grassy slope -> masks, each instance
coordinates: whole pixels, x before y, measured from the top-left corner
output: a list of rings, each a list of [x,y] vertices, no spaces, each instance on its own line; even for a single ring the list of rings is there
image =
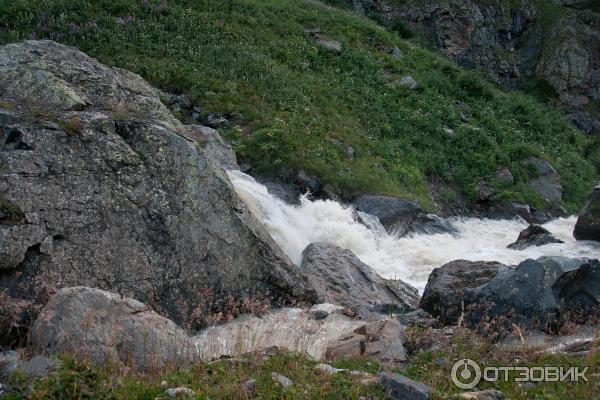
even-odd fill
[[[105,63],[135,71],[161,88],[188,93],[208,111],[240,114],[253,133],[234,128],[225,134],[236,143],[237,155],[261,169],[302,168],[348,193],[378,192],[411,197],[432,208],[425,181],[432,175],[439,175],[472,197],[474,185],[479,178],[491,180],[497,165],[508,165],[517,179],[516,185],[507,186],[494,182],[504,198],[544,205],[523,186],[528,173],[518,161],[531,154],[551,160],[563,177],[565,204],[573,209],[581,205],[598,172],[580,156],[588,140],[568,125],[562,117],[523,95],[498,91],[474,72],[465,71],[433,53],[404,40],[368,20],[348,12],[326,7],[315,1],[279,0],[184,1],[84,0],[23,0],[16,2],[0,1],[0,44],[28,38],[48,38],[76,46]],[[321,27],[327,36],[344,44],[340,57],[318,47],[303,34],[305,28]],[[389,87],[384,68],[397,77],[409,74],[420,83],[417,91]],[[398,46],[405,55],[399,62],[377,48]],[[356,159],[348,159],[344,153],[348,145],[356,149]],[[460,112],[473,115],[467,123],[460,120]],[[454,130],[454,136],[443,133],[446,125]]]
[[[5,398],[12,400],[26,397],[32,399],[121,399],[125,400],[166,398],[161,382],[166,381],[169,388],[184,386],[193,389],[196,394],[195,399],[363,399],[385,399],[382,389],[378,385],[362,386],[360,379],[343,372],[333,376],[325,375],[314,369],[315,362],[297,354],[283,353],[266,359],[250,356],[238,360],[220,361],[209,364],[200,364],[189,370],[177,373],[154,373],[137,375],[125,370],[95,367],[87,363],[80,363],[67,359],[61,370],[47,378],[32,382],[18,375],[13,375],[8,387],[14,393]],[[467,331],[460,331],[444,349],[436,352],[422,351],[413,356],[402,374],[434,388],[433,400],[454,399],[463,391],[453,386],[450,380],[452,366],[458,359],[469,358],[478,362],[483,366],[545,366],[589,368],[587,375],[590,382],[554,382],[536,383],[530,389],[513,380],[516,374],[511,374],[511,381],[481,382],[478,388],[500,390],[510,400],[528,400],[597,399],[600,394],[600,386],[597,379],[600,363],[600,352],[586,357],[572,357],[557,355],[537,355],[532,351],[499,350],[487,341],[479,339]],[[336,367],[376,374],[380,371],[394,371],[388,367],[360,358],[331,363]],[[270,372],[279,372],[296,382],[294,387],[285,389],[273,383]],[[412,328],[409,332],[409,342],[428,340],[431,331]],[[241,385],[249,379],[257,379],[254,397],[247,397]]]

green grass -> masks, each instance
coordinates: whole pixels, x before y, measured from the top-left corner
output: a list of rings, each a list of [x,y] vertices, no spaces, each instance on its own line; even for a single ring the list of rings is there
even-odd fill
[[[223,133],[231,140],[241,161],[250,163],[259,171],[301,168],[348,194],[376,192],[412,198],[428,208],[434,208],[427,189],[427,180],[436,175],[455,185],[470,198],[474,198],[474,184],[480,179],[492,180],[497,165],[508,166],[517,179],[514,186],[498,187],[502,198],[528,202],[536,206],[545,206],[537,196],[526,190],[520,159],[535,154],[552,162],[563,178],[565,205],[573,211],[582,205],[598,174],[594,166],[581,155],[589,140],[569,125],[563,117],[524,95],[499,91],[475,72],[465,71],[445,59],[354,13],[325,6],[315,1],[289,0],[174,1],[94,0],[25,0],[0,2],[0,44],[31,38],[48,38],[75,46],[106,64],[132,70],[162,89],[187,93],[208,112],[225,112],[237,115],[252,131],[234,127]],[[326,36],[344,44],[339,56],[317,46],[304,32],[304,28],[322,28]],[[421,85],[416,91],[390,87],[383,69],[389,70],[393,78],[412,75]],[[399,46],[405,57],[395,60],[379,48]],[[353,160],[344,155],[347,145],[357,150]],[[472,118],[464,123],[459,116],[466,107]],[[444,125],[452,128],[456,134],[450,137],[443,132]]]
[[[10,386],[14,394],[7,396],[6,400],[19,399],[24,397],[34,400],[66,399],[123,400],[167,398],[162,382],[166,380],[166,388],[187,387],[195,392],[194,399],[244,399],[248,398],[269,399],[358,399],[362,396],[383,398],[383,390],[377,385],[366,386],[360,383],[360,379],[345,373],[327,375],[313,368],[316,362],[292,353],[284,353],[261,360],[257,357],[246,357],[242,360],[228,360],[207,364],[200,364],[186,371],[175,373],[156,373],[140,375],[118,369],[100,368],[88,363],[64,359],[64,365],[60,370],[46,378],[31,381],[17,375],[12,377]],[[365,360],[357,360],[344,363],[356,370],[377,372],[381,367]],[[291,379],[295,385],[285,390],[271,379],[271,372],[277,372]],[[251,379],[256,379],[255,397],[247,397],[241,385]]]
[[[376,384],[365,386],[360,381],[361,377],[354,377],[344,372],[334,375],[328,375],[314,369],[316,362],[294,353],[281,352],[267,358],[251,355],[232,360],[223,360],[208,364],[202,363],[182,372],[137,374],[127,369],[111,367],[97,367],[89,363],[63,358],[64,364],[58,371],[43,379],[29,380],[18,374],[13,375],[6,386],[11,394],[3,398],[10,400],[24,398],[39,400],[44,399],[73,399],[124,400],[165,398],[165,388],[185,387],[194,390],[194,399],[357,399],[364,398],[381,399],[385,398],[382,388]],[[419,351],[413,355],[401,374],[432,387],[434,392],[432,400],[453,399],[463,391],[453,385],[450,380],[452,365],[460,359],[468,358],[478,362],[481,367],[492,366],[544,366],[589,368],[586,374],[590,382],[541,382],[526,390],[519,382],[514,382],[514,373],[509,381],[488,382],[482,381],[478,386],[480,390],[495,389],[503,392],[508,400],[524,400],[598,399],[600,389],[593,375],[599,372],[600,354],[595,353],[585,357],[574,357],[559,355],[538,355],[534,351],[500,350],[491,342],[476,336],[471,332],[454,328],[458,331],[451,340],[438,351]],[[330,363],[334,367],[366,372],[375,376],[380,371],[399,372],[395,369],[361,358]],[[416,328],[409,328],[408,346],[412,346],[414,340],[426,340],[432,332]],[[277,372],[291,379],[295,385],[286,390],[274,383],[271,377],[271,372]],[[256,379],[254,397],[247,397],[242,389],[242,384],[251,379]]]

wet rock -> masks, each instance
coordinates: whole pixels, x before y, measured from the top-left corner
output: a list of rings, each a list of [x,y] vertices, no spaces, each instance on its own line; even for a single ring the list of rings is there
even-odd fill
[[[303,192],[309,191],[313,194],[319,192],[321,188],[321,184],[317,178],[308,174],[305,171],[301,170],[296,173],[296,174],[293,180],[294,184],[301,188]]]
[[[217,300],[230,296],[241,301],[259,294],[285,304],[313,297],[298,270],[281,251],[261,225],[238,197],[225,172],[188,135],[187,131],[160,100],[158,92],[137,75],[123,70],[106,67],[73,48],[48,41],[27,41],[0,47],[0,95],[13,97],[19,101],[19,109],[11,112],[10,122],[0,117],[0,129],[18,129],[28,150],[1,149],[0,154],[1,176],[0,197],[18,207],[26,218],[15,224],[0,224],[0,269],[4,272],[0,289],[9,288],[16,298],[31,300],[34,292],[33,282],[43,280],[47,287],[83,285],[121,293],[153,305],[157,311],[182,324],[193,310],[198,313],[194,328],[202,326],[211,310],[206,298]],[[47,119],[60,122],[57,130],[32,115],[41,107],[49,111]]]
[[[293,386],[294,386],[294,382],[288,378],[276,372],[271,372],[271,376],[273,380],[284,388],[289,388]]]
[[[481,181],[482,182],[478,182],[475,188],[475,192],[476,196],[478,202],[485,202],[491,199],[495,192],[494,191],[489,185],[487,182]]]
[[[600,241],[600,183],[594,189],[587,204],[583,209],[579,216],[573,232],[574,237],[578,240],[591,240]]]
[[[192,341],[186,333],[169,320],[160,316],[143,304],[135,300],[97,289],[82,287],[60,289],[50,300],[40,313],[32,329],[30,342],[33,348],[47,354],[65,354],[102,364],[107,363],[123,363],[138,371],[161,369],[168,366],[183,368],[190,365],[197,360],[197,351]]]
[[[522,162],[524,165],[534,169],[537,175],[535,178],[529,180],[528,185],[544,199],[554,203],[558,203],[561,201],[563,189],[561,184],[561,180],[560,176],[553,166],[545,161],[535,157],[529,157]]]
[[[516,268],[503,271],[486,284],[470,290],[465,296],[469,304],[487,304],[486,309],[472,314],[471,319],[476,320],[486,315],[494,317],[502,315],[508,318],[515,323],[537,328],[544,328],[544,324],[550,319],[557,317],[562,312],[566,310],[557,294],[559,287],[565,288],[570,285],[566,285],[567,280],[562,283],[558,283],[560,277],[571,271],[575,271],[589,262],[585,259],[574,259],[562,257],[542,257],[535,260],[527,260],[519,264]],[[570,292],[566,288],[565,293]]]
[[[584,264],[576,270],[570,271],[561,276],[553,286],[553,291],[558,298],[562,307],[568,310],[579,311],[590,310],[596,307],[600,304],[600,262],[593,260]]]
[[[431,398],[433,394],[432,388],[403,376],[398,374],[383,373],[379,373],[380,383],[384,389],[388,398],[394,400],[402,400],[406,399],[421,400],[427,400]]]
[[[465,301],[466,289],[479,287],[490,281],[503,271],[509,271],[508,267],[497,262],[492,262],[457,260],[446,264],[439,268],[434,269],[430,275],[425,290],[421,299],[419,307],[444,322],[450,324],[456,323],[468,305]]]
[[[377,217],[388,233],[401,237],[412,234],[455,233],[456,229],[446,220],[433,214],[426,213],[423,209],[414,202],[390,196],[376,195],[361,195],[351,201],[358,211]]]
[[[520,232],[517,241],[507,246],[508,248],[516,250],[522,250],[528,247],[533,246],[542,246],[547,244],[556,243],[564,243],[563,241],[556,238],[546,229],[538,225],[531,224],[527,228]]]
[[[493,205],[483,211],[482,214],[483,217],[493,219],[510,219],[521,218],[527,222],[531,223],[533,219],[531,212],[531,209],[528,205],[514,202],[509,203],[505,203]]]
[[[392,287],[387,279],[382,278],[371,268],[359,260],[351,251],[326,243],[317,242],[311,244],[303,251],[301,268],[308,278],[308,283],[317,293],[320,302],[338,304],[348,307],[356,312],[369,314],[374,308],[380,308],[384,305],[393,305],[400,310],[413,310],[418,303],[419,295],[416,289],[401,281],[394,281]]]

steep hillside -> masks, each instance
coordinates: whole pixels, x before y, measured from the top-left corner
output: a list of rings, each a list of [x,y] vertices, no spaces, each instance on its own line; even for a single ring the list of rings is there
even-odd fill
[[[536,173],[520,162],[528,156],[537,156],[552,162],[562,177],[564,205],[573,210],[582,204],[597,175],[598,153],[595,162],[583,159],[591,141],[572,127],[564,118],[527,96],[499,91],[474,72],[461,69],[449,61],[352,12],[335,9],[315,1],[275,0],[185,1],[111,1],[26,0],[0,3],[0,44],[31,38],[47,38],[76,46],[106,64],[132,70],[166,91],[187,94],[201,109],[201,119],[214,115],[226,117],[220,129],[234,144],[240,160],[252,167],[251,173],[268,172],[283,174],[298,168],[315,175],[347,197],[366,192],[377,192],[413,198],[430,208],[435,208],[427,186],[430,181],[442,182],[441,200],[450,201],[463,192],[470,199],[475,199],[475,185],[482,180],[490,182],[500,200],[517,200],[541,207],[549,206],[524,183]],[[507,167],[515,178],[512,184],[496,175],[498,167]]]
[[[555,107],[560,108],[577,127],[589,133],[600,131],[600,38],[600,2],[584,0],[557,1],[553,0],[492,0],[484,1],[462,0],[441,1],[435,0],[327,0],[328,3],[354,10],[392,28],[396,27],[406,36],[415,33],[446,56],[463,66],[483,70],[490,79],[506,87],[522,89]]]

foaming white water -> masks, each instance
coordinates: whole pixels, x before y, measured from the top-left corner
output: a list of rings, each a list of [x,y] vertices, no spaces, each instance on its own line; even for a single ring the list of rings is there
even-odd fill
[[[558,219],[543,225],[556,237],[563,240],[565,244],[550,244],[538,247],[531,247],[521,251],[506,249],[507,245],[515,241],[520,231],[527,226],[527,222],[515,220],[496,220],[469,218],[451,220],[459,231],[459,235],[441,234],[397,238],[386,233],[375,217],[363,216],[368,227],[355,220],[353,209],[333,201],[312,201],[302,196],[300,206],[289,205],[269,193],[267,189],[249,176],[239,171],[228,171],[229,176],[239,195],[252,211],[263,223],[273,238],[294,263],[300,265],[302,252],[309,243],[320,241],[331,243],[350,250],[384,277],[400,278],[423,291],[431,270],[456,259],[497,261],[507,264],[516,264],[528,258],[536,258],[546,255],[559,256],[600,258],[600,243],[574,240],[572,233],[576,217]]]

